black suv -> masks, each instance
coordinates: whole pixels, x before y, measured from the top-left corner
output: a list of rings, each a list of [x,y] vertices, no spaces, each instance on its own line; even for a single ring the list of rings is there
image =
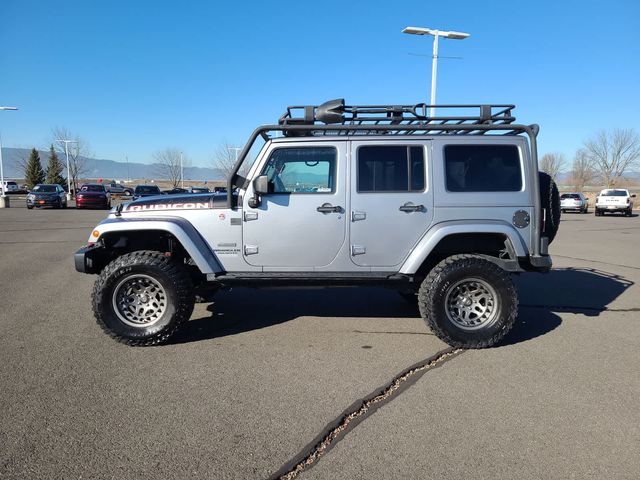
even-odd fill
[[[158,195],[162,195],[162,193],[157,185],[139,185],[135,187],[133,195],[134,200],[139,198]]]

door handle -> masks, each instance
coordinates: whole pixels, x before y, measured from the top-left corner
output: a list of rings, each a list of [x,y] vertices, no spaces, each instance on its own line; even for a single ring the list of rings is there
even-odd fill
[[[352,211],[351,216],[352,223],[353,222],[364,220],[366,219],[366,212],[354,211]]]
[[[316,211],[323,213],[341,213],[342,211],[342,207],[338,206],[333,206],[329,203],[326,203],[321,206],[317,207]]]
[[[399,210],[407,213],[412,212],[420,212],[425,211],[425,209],[424,205],[414,205],[409,202],[399,207]]]

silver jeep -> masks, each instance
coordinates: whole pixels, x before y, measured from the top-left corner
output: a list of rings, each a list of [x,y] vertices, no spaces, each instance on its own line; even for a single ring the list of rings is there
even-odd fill
[[[153,345],[167,340],[191,315],[195,300],[206,301],[223,286],[378,285],[397,289],[404,297],[418,304],[422,318],[436,335],[454,347],[479,348],[495,345],[511,329],[518,312],[517,293],[509,275],[527,271],[547,272],[552,266],[547,250],[558,228],[560,209],[557,188],[548,176],[538,172],[536,147],[537,125],[516,124],[512,105],[474,105],[438,106],[438,117],[428,117],[428,105],[345,106],[344,100],[334,100],[318,106],[290,106],[277,124],[258,127],[245,146],[228,181],[226,192],[149,197],[117,206],[91,233],[88,245],[75,254],[76,270],[99,275],[93,291],[93,307],[98,324],[114,339],[130,345]]]

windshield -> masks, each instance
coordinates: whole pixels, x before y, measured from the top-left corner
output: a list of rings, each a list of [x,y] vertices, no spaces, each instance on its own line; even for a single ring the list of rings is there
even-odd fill
[[[36,185],[33,189],[34,192],[43,193],[55,193],[57,190],[55,185]]]
[[[17,186],[17,183],[12,181],[9,181],[5,182],[7,186]]]
[[[561,197],[561,199],[580,199],[579,195],[575,194],[563,194]]]
[[[83,185],[81,189],[82,192],[104,192],[105,190],[104,186],[102,185]]]
[[[137,186],[135,189],[135,193],[138,194],[159,194],[160,192],[159,187],[157,186]]]
[[[601,193],[601,196],[617,196],[626,197],[628,194],[626,190],[606,190]]]

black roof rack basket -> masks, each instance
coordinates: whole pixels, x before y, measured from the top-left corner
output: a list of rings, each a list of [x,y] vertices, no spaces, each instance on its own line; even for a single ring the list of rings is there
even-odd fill
[[[389,105],[347,106],[343,99],[335,99],[316,106],[289,106],[278,122],[282,129],[284,135],[346,135],[380,133],[390,133],[400,135],[417,134],[480,134],[493,130],[501,130],[501,133],[522,133],[518,127],[512,129],[503,127],[513,124],[515,117],[511,114],[516,105],[506,104],[482,104],[440,105],[434,106],[421,103],[413,105]],[[444,111],[445,114],[429,115],[436,107],[438,112]],[[323,127],[315,130],[313,126]]]

